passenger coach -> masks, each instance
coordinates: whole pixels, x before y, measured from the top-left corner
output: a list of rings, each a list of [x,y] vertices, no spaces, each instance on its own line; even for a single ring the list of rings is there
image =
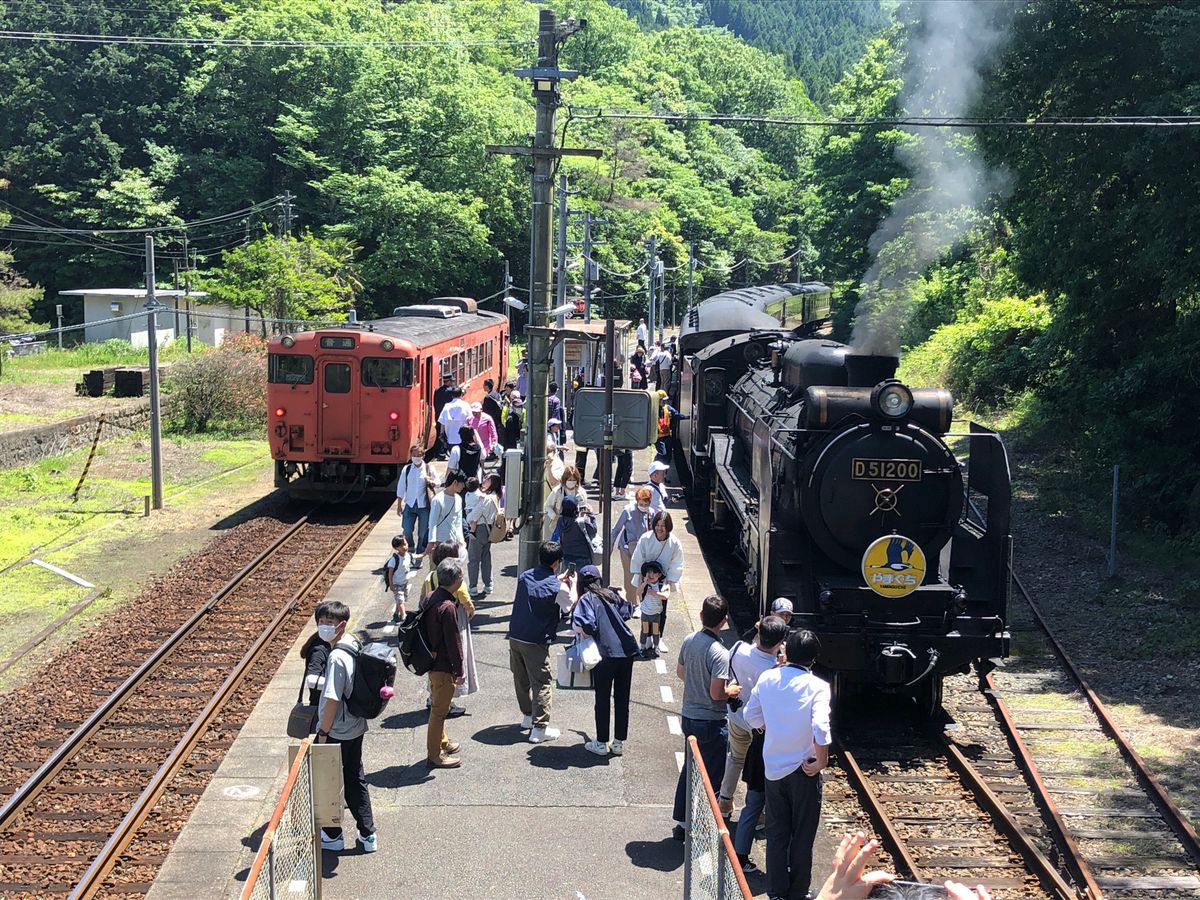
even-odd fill
[[[275,484],[296,496],[350,499],[368,492],[390,492],[414,442],[429,448],[437,437],[432,395],[445,375],[452,375],[468,401],[483,400],[485,378],[501,383],[506,370],[509,338],[505,316],[480,310],[470,298],[437,298],[423,305],[395,308],[392,317],[271,338],[268,361],[268,436],[275,467]]]

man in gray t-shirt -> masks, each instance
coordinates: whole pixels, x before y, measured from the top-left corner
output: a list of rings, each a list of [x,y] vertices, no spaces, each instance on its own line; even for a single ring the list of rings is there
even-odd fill
[[[684,684],[682,707],[682,727],[685,738],[685,754],[687,737],[695,736],[703,763],[712,784],[720,784],[723,775],[727,748],[727,730],[726,726],[729,654],[721,642],[720,631],[727,621],[728,605],[726,599],[712,594],[703,601],[701,612],[702,629],[686,638],[680,647],[677,665],[677,674]],[[682,841],[686,825],[686,767],[681,770],[674,801],[674,837]]]
[[[362,645],[355,638],[346,634],[350,613],[349,607],[341,601],[327,600],[319,604],[315,612],[321,637],[333,646],[326,664],[325,682],[318,711],[317,743],[335,743],[340,744],[344,797],[358,828],[358,844],[364,852],[373,852],[378,848],[373,815],[362,759],[363,738],[367,729],[367,720],[350,712],[347,702],[353,690],[355,665]],[[337,852],[344,849],[343,832],[340,828],[322,828],[321,839],[323,849]]]

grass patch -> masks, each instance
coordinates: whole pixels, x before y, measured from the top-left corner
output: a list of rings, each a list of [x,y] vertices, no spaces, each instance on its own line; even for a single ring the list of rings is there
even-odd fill
[[[111,340],[100,343],[81,344],[76,347],[62,350],[52,349],[40,354],[12,358],[4,361],[0,381],[13,384],[73,384],[79,381],[82,373],[91,369],[118,366],[148,366],[150,353],[147,348],[134,347],[129,341]],[[159,347],[159,364],[165,364],[187,357],[186,339],[178,339]],[[193,340],[193,354],[213,349]]]
[[[87,448],[18,468],[0,471],[0,568],[22,559],[41,546],[62,542],[97,529],[117,519],[141,517],[144,497],[151,492],[149,467],[150,449],[146,437],[133,436],[101,445],[76,502],[71,498],[87,457]],[[246,439],[219,443],[203,437],[164,441],[164,495],[168,505],[174,496],[226,470],[248,463],[247,478],[257,477],[260,467],[269,466],[269,449],[265,441]],[[212,490],[229,490],[229,485],[220,485]]]

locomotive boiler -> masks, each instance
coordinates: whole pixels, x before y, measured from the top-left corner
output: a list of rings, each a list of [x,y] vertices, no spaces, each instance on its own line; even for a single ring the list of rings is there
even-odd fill
[[[716,527],[730,528],[746,565],[747,588],[762,612],[776,596],[792,599],[796,614],[793,623],[816,631],[823,645],[819,664],[832,676],[836,693],[857,682],[913,694],[930,715],[940,707],[942,677],[975,666],[984,674],[1007,652],[1010,485],[1007,457],[997,434],[973,423],[965,433],[952,433],[953,400],[944,389],[911,388],[895,378],[898,357],[856,354],[846,346],[785,331],[752,331],[715,341],[686,360],[693,415],[689,453],[695,501],[705,507]]]

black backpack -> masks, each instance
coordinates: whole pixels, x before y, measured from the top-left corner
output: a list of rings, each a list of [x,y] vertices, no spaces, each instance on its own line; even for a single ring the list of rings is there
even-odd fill
[[[428,606],[418,612],[409,612],[403,622],[399,625],[397,638],[400,658],[406,668],[418,676],[423,676],[431,670],[435,662],[436,652],[430,646],[423,625],[424,619],[430,608]]]
[[[391,690],[397,669],[395,655],[387,642],[372,642],[364,645],[360,644],[353,650],[347,647],[338,647],[349,652],[355,661],[352,690],[346,701],[348,711],[358,717],[372,719],[378,717],[387,704],[392,694]],[[389,690],[383,691],[386,686]]]

